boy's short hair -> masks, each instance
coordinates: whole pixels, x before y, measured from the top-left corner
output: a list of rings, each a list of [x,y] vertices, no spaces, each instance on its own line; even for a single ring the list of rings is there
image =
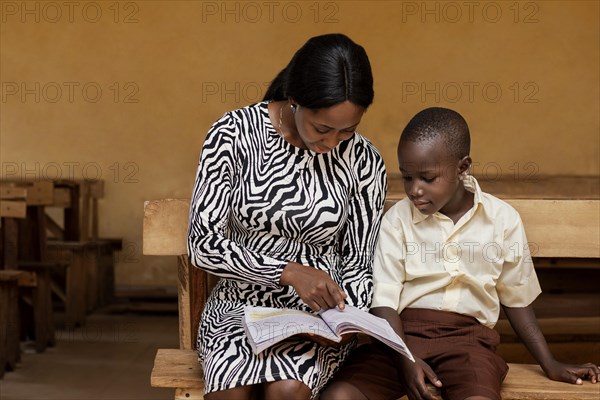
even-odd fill
[[[470,134],[468,126],[464,118],[458,113],[450,109],[439,107],[432,107],[423,110],[416,114],[409,122],[403,131],[398,145],[406,141],[421,143],[419,142],[431,141],[440,138],[445,142],[453,157],[460,159],[470,154]]]

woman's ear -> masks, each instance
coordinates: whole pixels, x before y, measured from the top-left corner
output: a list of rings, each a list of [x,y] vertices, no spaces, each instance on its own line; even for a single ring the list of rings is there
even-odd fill
[[[298,106],[297,102],[295,102],[293,98],[289,97],[288,96],[288,101],[293,114],[295,114],[299,106]]]

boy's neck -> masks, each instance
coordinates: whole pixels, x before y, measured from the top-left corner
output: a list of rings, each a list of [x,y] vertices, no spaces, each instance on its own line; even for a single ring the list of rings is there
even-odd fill
[[[458,189],[456,195],[446,206],[442,208],[439,212],[447,216],[456,224],[465,213],[473,207],[474,203],[474,193],[469,191],[465,189],[464,185],[461,185]]]

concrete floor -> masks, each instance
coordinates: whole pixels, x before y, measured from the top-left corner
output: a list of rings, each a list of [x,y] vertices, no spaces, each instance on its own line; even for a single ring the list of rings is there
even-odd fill
[[[178,324],[176,315],[158,315],[97,313],[88,316],[84,327],[69,330],[63,329],[56,332],[58,344],[42,353],[36,353],[25,344],[22,358],[15,371],[7,372],[0,382],[0,400],[137,400],[172,399],[174,391],[170,389],[154,388],[150,387],[150,375],[156,350],[160,348],[178,348]]]

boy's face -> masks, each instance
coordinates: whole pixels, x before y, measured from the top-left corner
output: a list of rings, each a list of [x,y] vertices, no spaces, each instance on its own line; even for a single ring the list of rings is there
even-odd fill
[[[429,215],[439,211],[447,215],[446,210],[450,211],[460,207],[463,197],[464,187],[459,178],[462,172],[466,171],[470,165],[470,158],[459,160],[452,156],[450,151],[440,138],[418,143],[407,141],[402,141],[398,149],[398,160],[404,183],[405,192],[416,208],[424,214]]]

